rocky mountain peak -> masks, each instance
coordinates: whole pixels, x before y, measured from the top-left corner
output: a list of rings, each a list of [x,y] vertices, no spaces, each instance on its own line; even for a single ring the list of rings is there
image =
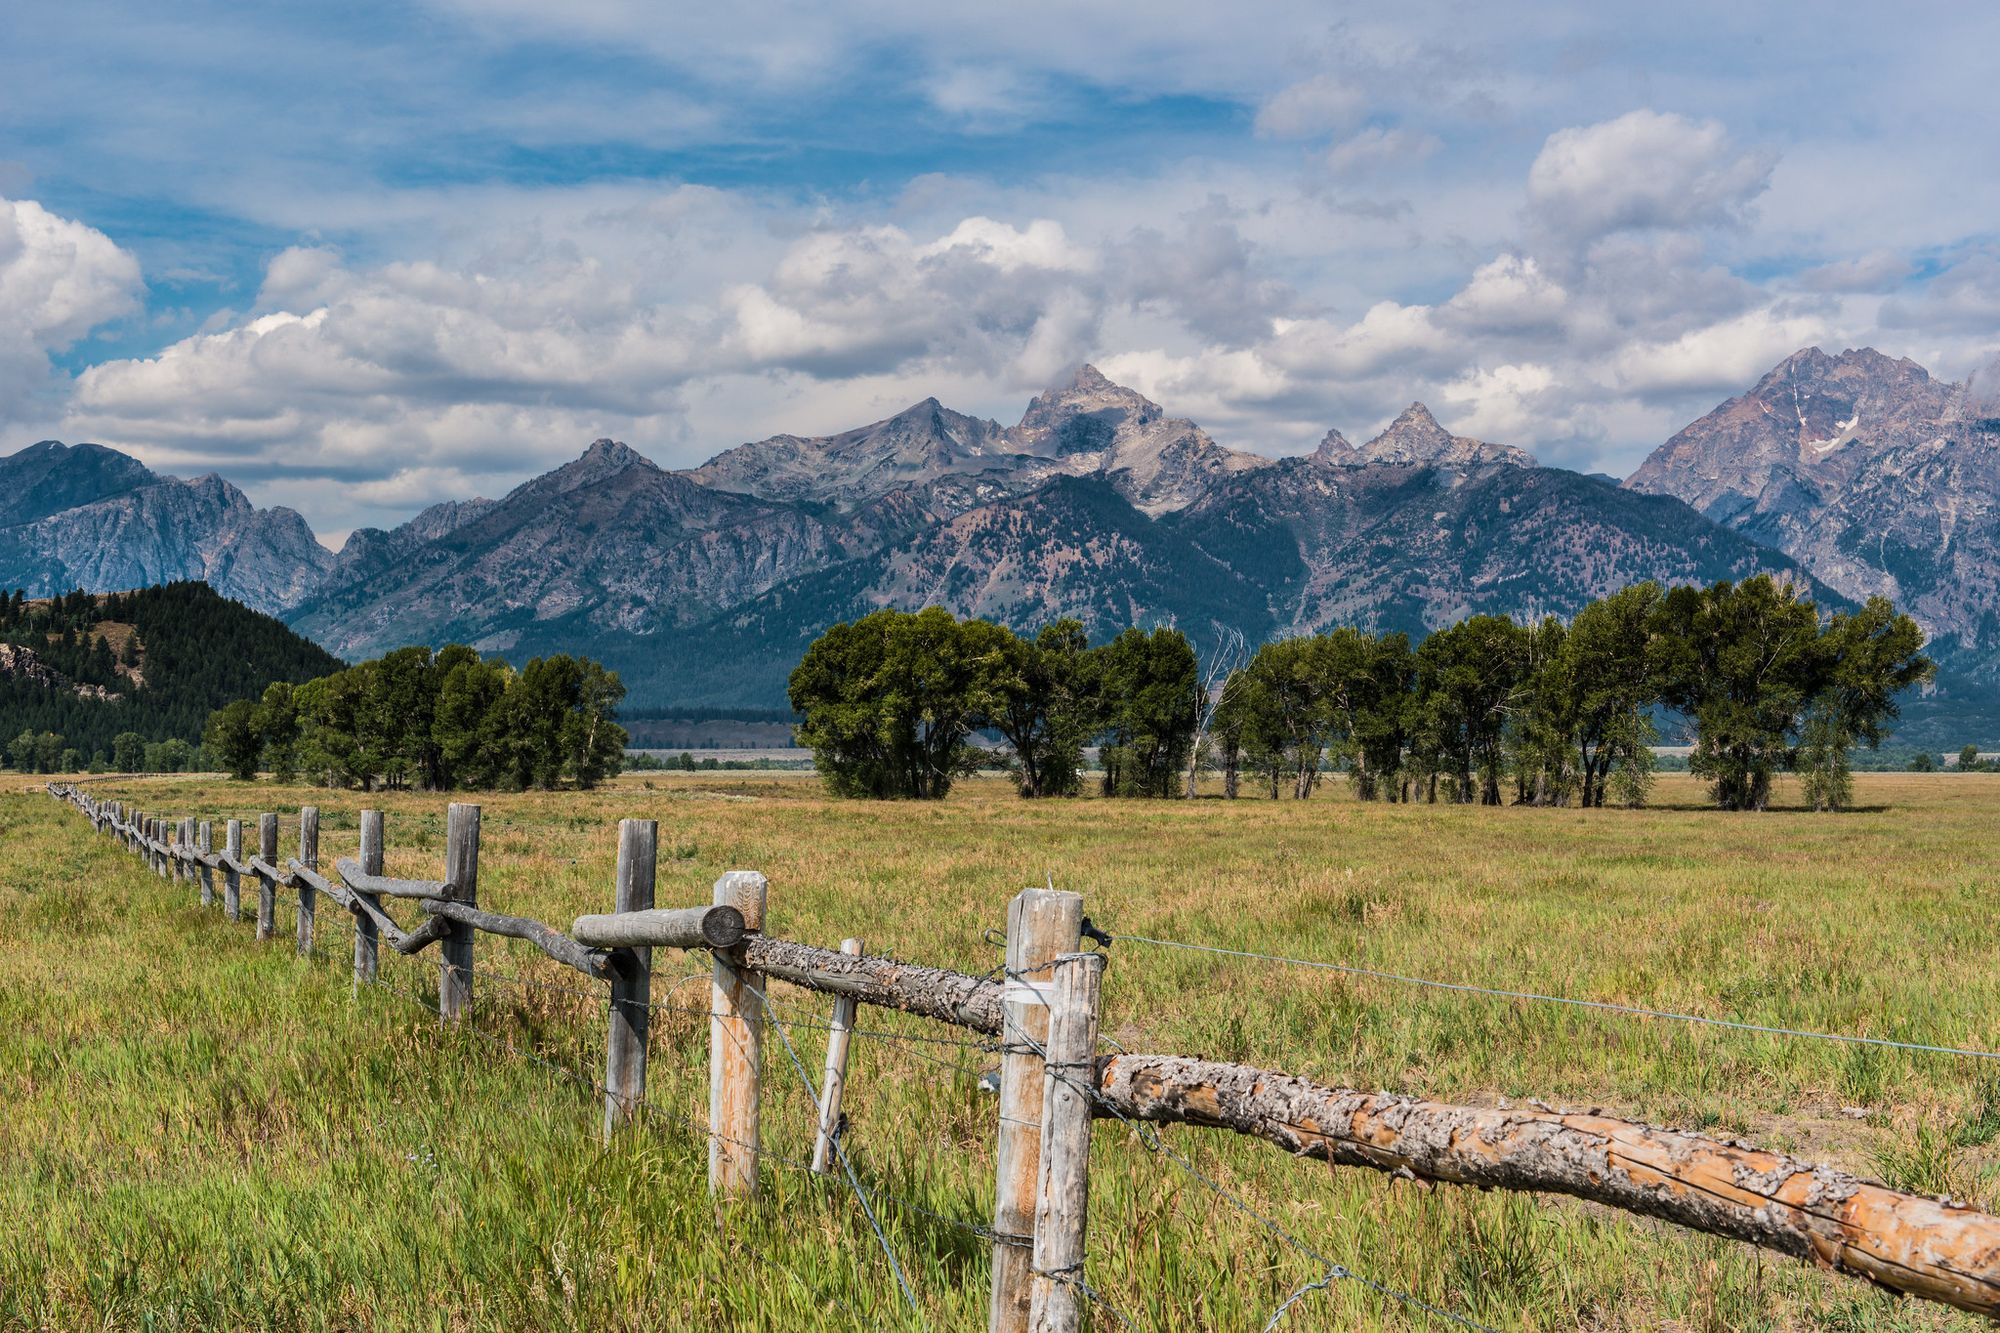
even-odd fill
[[[615,471],[634,466],[651,466],[650,460],[625,444],[608,438],[599,438],[591,443],[577,460],[577,464],[607,471]]]
[[[1952,635],[1965,647],[1984,646],[2000,611],[2000,530],[1989,517],[2000,510],[2000,450],[1982,430],[1962,387],[1934,379],[1920,364],[1867,347],[1831,354],[1810,346],[1785,358],[1750,389],[1687,426],[1652,453],[1625,484],[1632,489],[1676,497],[1714,519],[1796,559],[1818,578],[1850,598],[1887,594],[1940,641]]]
[[[1162,408],[1134,390],[1112,382],[1093,366],[1085,363],[1066,384],[1054,387],[1031,400],[1018,426],[1010,434],[1022,451],[1047,457],[1102,452],[1120,430],[1145,427],[1164,418]]]
[[[44,439],[0,460],[0,528],[33,521],[154,483],[160,479],[136,459],[112,449],[88,442],[71,445]]]
[[[1348,465],[1356,461],[1357,448],[1336,428],[1330,428],[1319,444],[1312,457],[1317,464],[1334,466]]]
[[[659,470],[655,464],[625,444],[605,437],[592,442],[575,460],[519,486],[506,497],[507,501],[538,497],[546,500],[598,483],[635,469]]]
[[[1381,433],[1362,446],[1354,447],[1336,432],[1331,432],[1314,456],[1320,462],[1337,466],[1379,464],[1457,469],[1493,464],[1535,466],[1534,457],[1517,448],[1454,435],[1441,426],[1424,403],[1414,401]]]

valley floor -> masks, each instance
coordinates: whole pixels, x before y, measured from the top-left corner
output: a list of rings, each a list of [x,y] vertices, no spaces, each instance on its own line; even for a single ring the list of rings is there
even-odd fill
[[[383,986],[353,990],[346,914],[324,909],[317,958],[294,957],[286,895],[273,945],[148,872],[22,778],[0,787],[0,1329],[900,1328],[916,1326],[849,1191],[773,1162],[765,1206],[711,1209],[705,1196],[705,960],[662,952],[656,963],[651,1121],[609,1149],[599,1147],[600,1103],[571,1076],[602,1069],[604,997],[512,942],[481,935],[474,1022],[443,1033],[422,1006],[436,984],[427,964],[385,957]],[[836,802],[797,774],[635,774],[599,792],[485,796],[480,904],[557,923],[609,907],[618,817],[660,820],[660,903],[702,903],[722,870],[751,866],[771,877],[770,932],[985,973],[1012,892],[1053,879],[1106,930],[1785,1026],[1993,1050],[2000,1041],[2000,776],[1859,774],[1857,813],[1728,815],[1705,810],[1691,779],[1662,778],[1657,809],[1633,812],[1358,805],[1337,785],[1313,802],[1020,802],[1002,780],[977,780],[940,805]],[[1706,1028],[1459,993],[1122,940],[1110,946],[1105,1031],[1127,1047],[1244,1060],[1339,1083],[1473,1101],[1542,1098],[1748,1139],[1912,1188],[2000,1207],[2000,1063]],[[1502,1329],[1972,1328],[1974,1323],[1750,1250],[1556,1199],[1485,1195],[1312,1166],[1213,1131],[1176,1128],[1164,1141],[1315,1251],[1386,1287]],[[992,1193],[993,1102],[976,1084],[993,1057],[976,1048],[899,1039],[966,1035],[866,1010],[849,1076],[852,1156],[931,1329],[984,1327],[986,1244]],[[1139,1329],[1252,1330],[1321,1269],[1120,1126],[1099,1124],[1093,1148],[1089,1283]],[[287,856],[299,804],[323,809],[322,863],[353,852],[363,805],[387,810],[390,875],[439,874],[445,798],[171,779],[116,779],[94,789],[160,811],[218,819],[281,811]],[[1439,1328],[1444,1322],[1351,1280],[1292,1305],[1284,1329]],[[767,1042],[766,1146],[787,1158],[810,1153],[812,1113],[780,1041]],[[825,1002],[780,988],[772,993],[805,1065],[818,1074]]]

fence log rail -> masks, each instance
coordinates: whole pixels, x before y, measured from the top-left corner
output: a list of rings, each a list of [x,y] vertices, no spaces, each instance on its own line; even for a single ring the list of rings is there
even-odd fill
[[[614,976],[608,951],[590,947],[537,920],[487,911],[468,904],[437,898],[425,898],[420,901],[421,910],[433,918],[466,925],[490,934],[520,939],[533,944],[549,957],[593,978],[608,981]]]
[[[447,897],[451,887],[449,882],[392,878],[366,872],[357,858],[338,858],[335,863],[337,872],[355,890],[372,895],[415,899]]]
[[[1224,1129],[1269,1143],[1292,1156],[1454,1185],[1568,1196],[1760,1247],[1919,1298],[2000,1319],[2000,1218],[1954,1202],[1912,1194],[1779,1153],[1593,1112],[1484,1108],[1330,1086],[1278,1071],[1170,1054],[1125,1053],[1077,1061],[1073,1053],[1044,1067],[1051,1081],[1073,1081],[1099,1119]],[[97,828],[156,865],[166,856],[324,895],[373,923],[397,951],[412,954],[460,929],[516,937],[595,979],[631,984],[641,957],[631,951],[669,935],[712,950],[720,968],[995,1036],[1003,1034],[1004,1006],[1034,1002],[1035,987],[762,935],[762,877],[734,871],[717,885],[716,908],[623,911],[578,920],[571,936],[537,921],[479,909],[468,884],[388,879],[348,857],[335,862],[344,886],[293,859],[279,872],[273,847],[247,861],[150,838],[140,815],[66,784],[49,784],[50,794],[79,808]],[[425,921],[406,932],[377,903],[376,895],[418,899]],[[643,1058],[634,1077],[627,1049],[616,1097],[643,1100]],[[727,1192],[754,1193],[755,1156],[735,1167],[751,1176],[730,1178]],[[749,1079],[748,1143],[755,1143],[755,1068],[730,1075]],[[650,893],[620,882],[619,904],[650,903]],[[755,879],[755,912],[728,905],[746,901],[736,876]],[[476,878],[476,838],[457,860]],[[708,929],[739,933],[729,944],[706,944]],[[1075,1229],[1080,1221],[1043,1202],[1055,1222]],[[1064,1192],[1081,1196],[1082,1180],[1071,1177]],[[607,1135],[621,1104],[607,1104]]]

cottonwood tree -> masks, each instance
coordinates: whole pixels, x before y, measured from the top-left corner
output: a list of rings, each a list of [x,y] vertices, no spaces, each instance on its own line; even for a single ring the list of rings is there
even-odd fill
[[[277,782],[290,782],[297,776],[300,727],[293,685],[288,682],[274,682],[265,689],[255,708],[254,725],[261,741],[264,760]]]
[[[1440,774],[1451,777],[1453,799],[1461,803],[1501,804],[1500,778],[1505,766],[1503,741],[1511,714],[1522,704],[1530,656],[1529,634],[1506,616],[1477,615],[1431,634],[1416,651],[1416,709],[1422,745],[1432,753],[1429,777],[1433,793]]]
[[[1807,707],[1796,765],[1802,777],[1806,800],[1818,811],[1843,809],[1852,804],[1852,782],[1847,753],[1858,743],[1877,749],[1884,735],[1884,724],[1899,716],[1898,692],[1934,677],[1935,665],[1921,651],[1925,637],[1912,619],[1896,613],[1886,597],[1874,596],[1855,613],[1836,613],[1821,636],[1823,678]]]
[[[1096,728],[1097,691],[1093,677],[1096,661],[1089,653],[1087,636],[1079,620],[1065,618],[1044,626],[1033,639],[1009,635],[1002,643],[1004,673],[997,687],[997,706],[989,721],[1011,747],[1020,792],[1023,797],[1075,796],[1081,788],[1082,752]]]
[[[136,732],[126,731],[115,735],[112,745],[111,765],[117,772],[131,773],[142,771],[144,763],[146,741],[144,736]]]
[[[1662,600],[1656,622],[1663,699],[1695,722],[1697,743],[1689,768],[1713,781],[1714,800],[1724,810],[1766,809],[1773,775],[1781,766],[1797,765],[1805,775],[1808,797],[1817,808],[1838,808],[1850,799],[1846,752],[1856,743],[1879,744],[1885,723],[1897,716],[1896,693],[1934,673],[1919,628],[1882,598],[1872,598],[1858,613],[1836,615],[1822,628],[1817,607],[1794,586],[1761,574],[1741,582],[1672,590]]]
[[[844,796],[943,798],[957,778],[975,770],[980,758],[967,743],[975,728],[1003,712],[1008,666],[1007,630],[983,621],[959,622],[942,608],[930,607],[915,614],[887,609],[831,628],[814,641],[789,679],[790,706],[804,718],[797,737],[814,751],[815,764],[831,790]]]
[[[1199,665],[1192,647],[1180,630],[1161,626],[1150,632],[1131,627],[1094,651],[1103,743],[1100,751],[1106,796],[1173,797],[1192,750]]]
[[[204,730],[203,742],[209,754],[234,780],[254,780],[266,743],[259,722],[259,706],[248,699],[235,701],[212,713]]]

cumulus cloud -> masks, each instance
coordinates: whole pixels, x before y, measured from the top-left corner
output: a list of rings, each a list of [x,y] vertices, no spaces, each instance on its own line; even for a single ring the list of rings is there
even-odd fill
[[[1771,152],[1737,147],[1719,121],[1695,122],[1679,115],[1640,109],[1598,124],[1561,130],[1549,136],[1528,173],[1528,202],[1535,220],[1558,234],[1587,238],[1627,229],[1741,224],[1752,201],[1767,188],[1776,158]]]
[[[1499,365],[1489,369],[1473,369],[1443,385],[1442,396],[1452,412],[1456,430],[1474,437],[1506,443],[1547,436],[1562,414],[1557,374],[1550,366],[1532,363]]]
[[[1635,341],[1616,351],[1608,370],[1618,388],[1643,397],[1696,392],[1721,396],[1741,392],[1791,352],[1829,337],[1828,322],[1811,314],[1789,314],[1774,308],[1761,308],[1662,342]]]
[[[348,499],[378,505],[449,475],[465,493],[562,460],[595,435],[614,434],[676,454],[687,439],[686,394],[766,376],[843,380],[898,374],[954,379],[973,373],[1037,386],[1093,350],[1104,303],[1099,255],[1046,218],[1017,225],[975,215],[930,238],[886,225],[815,229],[789,242],[770,263],[692,297],[685,287],[688,259],[712,254],[714,219],[679,234],[678,263],[634,264],[600,235],[592,253],[577,244],[497,244],[462,265],[428,260],[358,267],[327,247],[286,249],[269,261],[255,317],[176,341],[149,358],[102,362],[76,378],[66,424],[72,433],[131,445],[153,462],[193,470],[220,465],[241,476],[336,476],[368,482]]]
[[[36,201],[0,199],[0,403],[19,404],[49,388],[49,354],[69,348],[98,326],[137,311],[142,287],[138,262],[101,232],[50,212]]]
[[[1464,287],[1445,304],[1441,317],[1455,329],[1491,334],[1524,333],[1558,328],[1570,308],[1569,294],[1543,271],[1536,258],[1506,253],[1478,267]]]

